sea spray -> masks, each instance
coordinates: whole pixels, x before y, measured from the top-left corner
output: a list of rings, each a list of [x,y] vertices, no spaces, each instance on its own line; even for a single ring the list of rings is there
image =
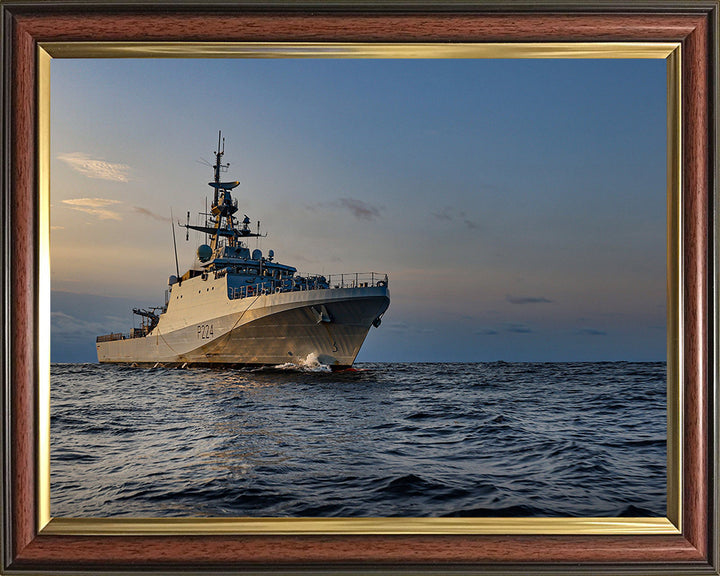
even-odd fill
[[[282,370],[296,370],[306,372],[331,372],[330,366],[320,362],[316,353],[312,352],[303,360],[301,359],[299,364],[289,362],[284,364],[276,365],[272,368]]]

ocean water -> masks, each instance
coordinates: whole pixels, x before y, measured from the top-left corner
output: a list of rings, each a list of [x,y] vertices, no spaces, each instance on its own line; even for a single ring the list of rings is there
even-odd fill
[[[327,517],[392,516],[666,516],[666,363],[497,363],[403,363],[359,364],[356,371],[330,373],[321,366],[251,370],[137,368],[92,364],[58,364],[51,366],[51,514],[60,517],[202,517],[206,516]]]

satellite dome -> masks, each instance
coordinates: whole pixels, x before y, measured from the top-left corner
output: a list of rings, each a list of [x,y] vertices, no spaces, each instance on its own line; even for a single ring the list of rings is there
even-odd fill
[[[174,285],[174,284],[178,283],[178,279],[176,275],[171,275],[169,278],[169,282],[168,282],[170,286]]]
[[[262,251],[259,249],[254,249],[252,253],[252,259],[255,260],[261,260],[262,258]]]
[[[274,250],[270,249],[268,253],[268,260],[271,261],[273,260],[275,253],[274,255]]]
[[[212,256],[212,250],[210,246],[203,244],[198,247],[197,252],[198,257],[201,262],[205,262],[209,260]]]

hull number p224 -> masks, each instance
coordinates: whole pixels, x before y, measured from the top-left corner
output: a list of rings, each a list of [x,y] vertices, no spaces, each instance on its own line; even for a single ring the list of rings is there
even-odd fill
[[[202,324],[197,326],[197,331],[198,339],[211,339],[213,336],[213,324]]]

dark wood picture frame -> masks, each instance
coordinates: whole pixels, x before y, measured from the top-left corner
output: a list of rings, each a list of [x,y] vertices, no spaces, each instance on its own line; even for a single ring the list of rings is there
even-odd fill
[[[2,248],[3,334],[2,338],[3,468],[2,570],[9,574],[71,571],[262,572],[499,573],[638,573],[719,574],[718,505],[717,201],[718,1],[495,3],[325,3],[169,2],[53,0],[1,0],[2,29]],[[683,358],[682,523],[678,534],[602,535],[485,534],[393,535],[304,534],[300,535],[77,535],[44,533],[38,526],[38,308],[37,192],[38,188],[38,46],[44,42],[81,42],[85,41],[250,42],[677,42],[681,43],[682,177],[682,248],[682,318],[680,352]]]

